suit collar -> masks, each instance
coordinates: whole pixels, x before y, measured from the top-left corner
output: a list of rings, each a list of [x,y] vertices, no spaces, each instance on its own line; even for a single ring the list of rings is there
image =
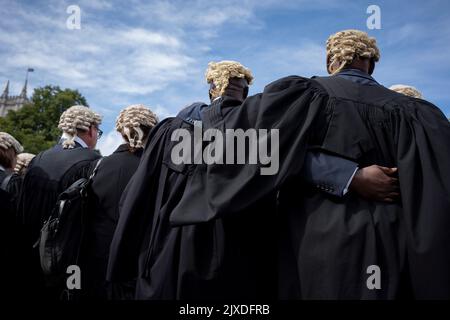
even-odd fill
[[[356,69],[345,69],[334,75],[349,80],[356,83],[372,85],[379,85],[379,84],[373,77],[366,73],[360,70]]]
[[[129,145],[127,144],[122,144],[112,153],[128,152],[129,150]]]

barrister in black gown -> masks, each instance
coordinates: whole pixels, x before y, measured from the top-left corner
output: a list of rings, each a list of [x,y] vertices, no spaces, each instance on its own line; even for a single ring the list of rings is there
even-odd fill
[[[243,165],[239,166],[219,165],[197,166],[187,181],[186,191],[171,215],[171,222],[176,225],[208,222],[232,214],[245,215],[248,208],[261,200],[275,189],[280,189],[278,212],[272,215],[274,223],[279,220],[280,230],[273,230],[273,241],[280,239],[279,254],[279,297],[285,299],[392,299],[404,296],[421,299],[450,298],[450,215],[450,144],[450,125],[441,111],[429,102],[396,93],[378,84],[370,75],[378,58],[374,55],[357,55],[343,64],[330,77],[310,79],[293,76],[281,79],[267,86],[262,94],[246,100],[240,108],[235,108],[223,116],[206,112],[204,123],[205,127],[229,128],[278,128],[280,132],[280,170],[276,176],[260,176],[258,165]],[[400,184],[401,202],[389,204],[364,200],[351,195],[337,200],[302,184],[300,173],[307,143],[321,149],[354,160],[362,167],[374,164],[389,167],[397,167]],[[381,271],[381,285],[379,289],[371,289],[367,284],[369,266],[377,265]],[[344,32],[344,41],[349,34],[351,43],[360,37],[367,37],[358,32]],[[373,49],[373,42],[366,41],[363,47]]]
[[[38,240],[43,223],[51,213],[59,194],[80,178],[88,178],[91,164],[102,156],[94,150],[99,134],[100,116],[87,107],[81,106],[72,106],[61,115],[59,127],[64,131],[60,142],[53,147],[38,154],[31,162],[24,178],[19,201],[18,213],[21,218],[27,238],[28,251],[25,255],[32,259],[27,263],[31,271],[24,276],[29,277],[29,293],[37,299],[58,299],[61,291],[59,278],[54,289],[46,290],[45,286],[54,286],[53,280],[45,279],[40,268],[40,263],[37,249],[32,249],[34,243]],[[85,123],[90,124],[87,128]]]
[[[106,270],[110,245],[119,217],[119,200],[127,184],[139,165],[145,143],[151,129],[157,124],[157,117],[152,111],[143,105],[131,105],[121,111],[116,122],[116,130],[122,135],[124,142],[113,153],[102,160],[93,179],[89,195],[89,218],[85,252],[83,256],[83,296],[87,299],[132,299],[134,295],[134,281],[112,285],[106,282]]]

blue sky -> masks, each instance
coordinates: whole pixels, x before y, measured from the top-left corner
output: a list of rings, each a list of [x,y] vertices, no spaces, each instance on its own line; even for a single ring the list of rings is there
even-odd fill
[[[204,72],[209,61],[238,60],[253,71],[256,80],[249,93],[261,92],[265,85],[278,78],[293,74],[305,76],[325,75],[325,41],[329,35],[343,29],[355,28],[363,30],[376,37],[381,51],[381,58],[373,75],[382,85],[410,84],[418,88],[428,100],[434,103],[450,117],[450,0],[411,1],[283,0],[221,0],[173,1],[151,0],[108,1],[104,0],[34,1],[0,0],[0,85],[4,86],[7,80],[11,80],[10,93],[18,94],[22,88],[27,66],[36,70],[30,76],[29,94],[34,87],[52,84],[79,90],[87,99],[90,106],[104,116],[103,127],[105,135],[98,144],[104,154],[109,154],[121,142],[113,129],[116,116],[122,108],[135,103],[142,103],[150,107],[162,118],[173,114],[192,101],[208,101]],[[366,22],[369,15],[365,12],[371,3],[381,8],[381,30],[367,30]],[[70,30],[65,26],[69,14],[65,12],[69,5],[78,5],[81,10],[81,30]]]

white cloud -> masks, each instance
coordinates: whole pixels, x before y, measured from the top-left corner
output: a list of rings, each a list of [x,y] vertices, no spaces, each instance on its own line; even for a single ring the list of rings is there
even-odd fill
[[[134,95],[150,94],[164,88],[170,83],[186,79],[195,67],[195,60],[186,52],[184,42],[179,37],[157,29],[125,26],[120,24],[105,26],[104,22],[86,18],[82,12],[81,30],[69,30],[61,26],[66,18],[65,11],[58,12],[55,8],[40,15],[21,7],[16,7],[20,20],[7,19],[9,15],[5,13],[6,18],[0,24],[4,24],[8,27],[0,29],[0,46],[9,49],[5,51],[0,51],[1,71],[7,74],[18,68],[32,67],[50,81],[61,85],[81,89],[97,89],[99,94],[108,95],[122,93]],[[97,9],[110,8],[105,1],[98,1],[89,7],[84,3],[79,4],[88,8],[94,7]],[[58,8],[63,9],[63,5],[59,3]],[[4,7],[0,13],[4,13]]]
[[[116,41],[121,43],[121,45],[125,44],[133,46],[133,45],[137,44],[141,45],[145,44],[154,45],[161,45],[175,48],[180,46],[180,41],[175,37],[168,35],[139,28],[130,28],[130,29],[118,32],[116,36],[119,38]]]
[[[116,150],[118,146],[124,143],[122,138],[118,132],[114,130],[111,131],[103,135],[101,139],[97,142],[97,147],[100,151],[103,156],[107,156],[111,154]]]
[[[84,0],[79,2],[79,5],[84,8],[90,8],[98,10],[106,10],[111,9],[113,5],[112,5],[111,1],[99,0]]]
[[[168,117],[172,117],[176,115],[175,113],[160,105],[158,105],[149,108],[158,116],[158,118],[160,121]]]

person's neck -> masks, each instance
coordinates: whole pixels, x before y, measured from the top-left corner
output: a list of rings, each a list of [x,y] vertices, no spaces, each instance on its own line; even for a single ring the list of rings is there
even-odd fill
[[[352,70],[354,71],[358,71],[363,73],[367,75],[370,75],[368,71],[364,68],[359,67],[355,66],[350,66],[347,68],[345,68],[341,71],[343,72]]]

